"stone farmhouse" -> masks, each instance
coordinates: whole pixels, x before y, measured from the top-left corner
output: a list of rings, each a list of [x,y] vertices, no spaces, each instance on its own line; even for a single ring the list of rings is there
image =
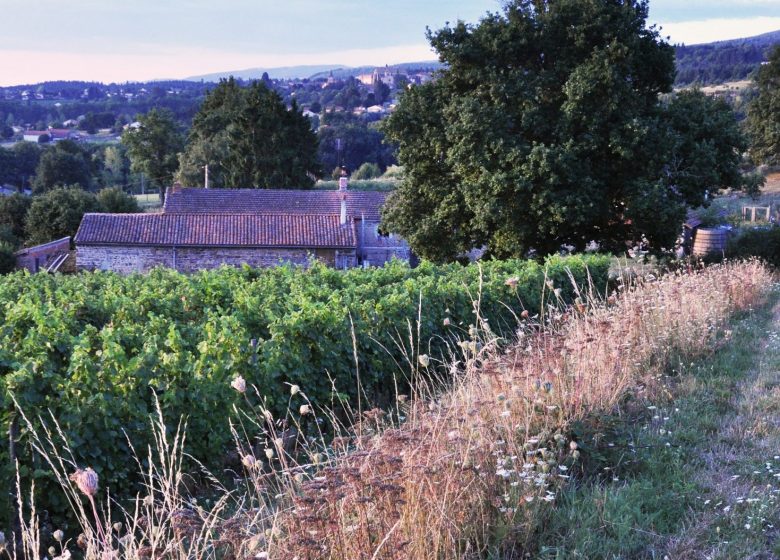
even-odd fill
[[[262,267],[274,266],[284,262],[305,265],[313,258],[339,269],[361,266],[381,265],[393,258],[411,261],[412,255],[406,242],[391,234],[385,234],[379,229],[380,211],[387,193],[347,190],[346,179],[342,179],[339,191],[183,188],[177,185],[168,189],[162,213],[147,214],[85,214],[75,238],[77,268],[111,270],[122,273],[143,272],[157,266],[166,266],[186,273],[224,265]]]

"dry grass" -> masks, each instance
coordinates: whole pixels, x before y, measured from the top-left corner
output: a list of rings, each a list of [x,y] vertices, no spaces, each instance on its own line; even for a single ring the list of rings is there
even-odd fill
[[[472,326],[469,338],[453,346],[449,365],[456,382],[439,395],[424,385],[408,401],[401,396],[394,411],[369,410],[325,448],[324,438],[304,439],[301,422],[316,426],[307,410],[294,409],[285,420],[275,421],[264,411],[244,411],[245,422],[235,428],[237,448],[245,466],[242,491],[223,490],[211,508],[195,504],[186,496],[180,464],[184,440],[165,441],[161,418],[157,420],[158,450],[149,456],[151,466],[146,474],[147,496],[139,496],[135,509],[113,517],[106,508],[92,517],[66,477],[63,482],[82,521],[86,558],[184,558],[413,559],[452,559],[521,556],[578,458],[580,451],[567,430],[571,422],[597,412],[614,410],[628,391],[649,391],[668,365],[682,358],[689,361],[712,351],[718,332],[735,312],[760,304],[772,281],[766,267],[752,263],[729,263],[627,287],[603,302],[593,293],[583,293],[572,308],[550,307],[542,317],[519,317],[516,343],[503,350],[486,322]],[[76,467],[56,458],[63,454],[49,444],[57,434],[47,434],[38,439],[38,448],[61,479]],[[410,327],[409,360],[417,377],[434,364],[431,357],[411,353],[419,346]],[[305,388],[292,390],[294,399],[305,398]],[[122,528],[112,527],[113,518],[122,518]]]

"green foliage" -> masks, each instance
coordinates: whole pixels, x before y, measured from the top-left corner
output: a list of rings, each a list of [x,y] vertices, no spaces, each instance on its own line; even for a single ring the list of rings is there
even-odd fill
[[[35,177],[32,183],[33,189],[36,194],[45,192],[57,187],[68,185],[77,185],[85,189],[91,187],[91,173],[87,155],[78,144],[69,140],[64,140],[43,151],[35,172]]]
[[[15,250],[14,246],[4,241],[0,241],[0,274],[4,274],[14,271],[16,260],[14,254]]]
[[[475,26],[461,22],[430,34],[429,39],[448,69],[441,72],[437,81],[407,90],[384,128],[390,140],[399,143],[398,159],[405,169],[405,181],[388,202],[385,213],[386,228],[405,237],[417,253],[440,262],[476,247],[485,246],[494,256],[523,256],[530,248],[547,255],[566,243],[582,250],[591,239],[616,250],[648,233],[625,217],[659,205],[680,205],[673,192],[658,183],[663,165],[658,94],[671,90],[674,70],[672,48],[661,41],[656,31],[646,28],[647,3],[566,0],[538,3],[517,0],[506,4],[502,14],[489,14]]]
[[[747,78],[760,67],[762,62],[766,60],[766,52],[780,37],[780,33],[775,32],[750,38],[689,46],[679,45],[675,47],[676,63],[676,85],[697,84],[701,85],[740,80]]]
[[[776,227],[760,228],[748,229],[740,232],[728,242],[726,253],[727,257],[732,258],[741,258],[758,257],[770,264],[776,268],[780,268],[780,228]]]
[[[188,418],[188,452],[220,473],[231,439],[228,425],[235,404],[244,400],[229,385],[238,374],[257,387],[261,400],[279,418],[289,407],[289,383],[297,383],[317,407],[340,408],[338,398],[355,408],[358,392],[353,354],[353,326],[362,388],[371,403],[386,404],[394,397],[394,384],[403,392],[418,374],[416,353],[427,353],[435,364],[459,338],[469,338],[469,326],[476,323],[474,301],[480,296],[480,312],[495,333],[511,336],[517,326],[515,314],[525,307],[535,314],[540,308],[545,276],[571,301],[574,296],[567,269],[581,285],[586,283],[588,270],[598,290],[605,286],[609,261],[606,257],[555,257],[544,265],[525,261],[486,262],[480,266],[423,264],[414,270],[397,261],[379,269],[338,271],[316,264],[307,269],[284,266],[264,270],[223,268],[187,276],[165,269],[124,277],[111,273],[85,273],[69,276],[15,274],[0,279],[0,392],[3,405],[0,428],[6,434],[13,392],[30,419],[53,412],[70,440],[80,465],[92,465],[116,499],[138,490],[125,434],[138,450],[144,450],[149,442],[148,420],[156,393],[167,420],[174,425],[182,415]],[[38,506],[60,515],[66,507],[53,501],[58,493],[49,479],[37,480]],[[408,349],[407,321],[414,324],[421,306],[419,348]],[[25,435],[18,447],[24,469],[32,467]],[[0,469],[8,465],[7,453],[0,447]],[[515,288],[504,283],[512,275],[519,280]],[[246,395],[255,406],[258,400],[251,390]],[[292,410],[303,403],[293,399]],[[23,470],[26,483],[31,471]],[[396,342],[407,347],[404,354]]]
[[[131,162],[131,169],[136,172],[140,172],[146,174],[149,184],[159,187],[162,200],[166,186],[172,181],[173,176],[178,167],[178,153],[183,149],[183,137],[179,131],[178,126],[172,113],[167,110],[154,108],[144,115],[138,116],[138,122],[142,125],[136,129],[129,129],[122,135],[121,142],[127,146],[127,154]]]
[[[190,186],[204,185],[203,167],[209,164],[210,186],[240,188],[310,188],[321,171],[316,156],[318,143],[307,118],[302,115],[294,101],[289,110],[278,94],[259,81],[243,89],[233,78],[223,81],[209,94],[194,119],[187,147],[180,159],[179,179]]]
[[[95,195],[77,187],[58,187],[34,198],[26,217],[25,228],[27,243],[33,245],[44,243],[75,234],[85,213],[101,211],[100,205]]]
[[[751,144],[750,155],[755,162],[760,164],[775,165],[780,164],[780,44],[774,48],[770,56],[768,64],[762,66],[756,79],[758,94],[748,107],[747,128],[751,137]]]
[[[669,182],[679,191],[688,206],[696,207],[704,203],[704,187],[714,192],[722,188],[742,188],[743,180],[739,167],[743,153],[747,148],[747,142],[740,129],[730,106],[722,99],[708,96],[698,90],[684,90],[675,95],[665,112],[665,117],[671,126],[667,141],[669,153],[667,157]]]
[[[319,157],[324,169],[330,169],[344,166],[350,171],[355,170],[364,163],[373,163],[384,169],[395,162],[394,151],[394,146],[384,142],[384,134],[365,119],[348,113],[326,113],[322,119],[322,126],[318,129],[319,147]]]
[[[126,193],[119,187],[114,187],[100,190],[97,195],[97,200],[102,210],[108,213],[137,213],[141,211],[136,198]]]
[[[351,176],[351,179],[356,180],[367,180],[379,177],[383,174],[380,169],[376,164],[366,162],[359,167]]]
[[[20,243],[25,237],[25,224],[26,216],[32,202],[31,197],[16,193],[10,196],[0,197],[0,223],[8,228],[10,234]],[[4,239],[8,242],[12,239]]]

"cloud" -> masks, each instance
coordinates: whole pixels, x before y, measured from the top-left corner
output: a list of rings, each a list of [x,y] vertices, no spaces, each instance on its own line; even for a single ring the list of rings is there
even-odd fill
[[[753,36],[780,29],[780,17],[761,16],[749,18],[720,18],[662,24],[661,36],[670,36],[672,43],[694,44]]]

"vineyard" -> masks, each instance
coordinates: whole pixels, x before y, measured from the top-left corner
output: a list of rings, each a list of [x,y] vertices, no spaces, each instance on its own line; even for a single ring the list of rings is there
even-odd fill
[[[49,512],[53,521],[61,520],[68,507],[51,474],[31,450],[29,431],[19,420],[14,401],[34,423],[57,420],[79,466],[92,466],[115,496],[132,496],[138,489],[137,467],[130,444],[143,451],[151,442],[149,420],[156,398],[173,431],[179,418],[187,419],[187,452],[218,474],[230,468],[234,456],[229,421],[237,415],[235,404],[260,404],[283,417],[290,404],[290,385],[303,387],[313,407],[335,410],[386,404],[421,376],[449,371],[438,367],[469,347],[457,344],[474,338],[478,314],[485,322],[478,326],[511,340],[523,315],[540,313],[543,299],[576,300],[575,284],[605,290],[609,259],[601,256],[552,258],[542,264],[531,261],[498,261],[469,266],[424,264],[414,270],[397,262],[380,269],[337,271],[316,265],[308,269],[285,267],[262,270],[225,268],[187,276],[160,268],[145,276],[124,277],[106,272],[66,276],[14,274],[0,279],[0,369],[3,434],[15,431],[14,446],[3,436],[0,457],[4,497],[12,492],[14,454],[19,462],[23,488],[35,482],[38,507]],[[242,394],[230,386],[240,375],[252,389]],[[0,526],[7,525],[12,507],[4,503],[0,509]]]

